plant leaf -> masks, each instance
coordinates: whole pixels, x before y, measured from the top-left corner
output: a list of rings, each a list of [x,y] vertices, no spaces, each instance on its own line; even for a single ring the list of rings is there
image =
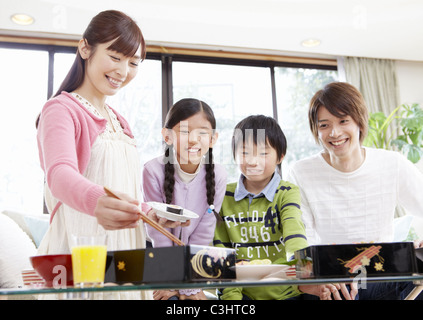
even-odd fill
[[[411,162],[416,163],[418,162],[423,154],[423,151],[417,146],[409,144],[405,144],[402,151],[404,153]]]
[[[392,140],[391,141],[391,145],[394,146],[399,147],[397,148],[401,151],[404,146],[408,144],[407,142],[401,139],[394,139]]]

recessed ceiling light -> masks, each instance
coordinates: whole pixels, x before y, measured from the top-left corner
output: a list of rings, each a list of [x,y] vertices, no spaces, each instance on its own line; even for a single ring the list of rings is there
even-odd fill
[[[34,21],[34,19],[30,16],[26,14],[15,14],[11,16],[11,20],[15,23],[21,25],[29,25],[33,23]]]
[[[315,39],[309,38],[311,39],[307,39],[301,42],[301,45],[305,47],[315,47],[319,45],[320,45],[321,41],[317,39]]]

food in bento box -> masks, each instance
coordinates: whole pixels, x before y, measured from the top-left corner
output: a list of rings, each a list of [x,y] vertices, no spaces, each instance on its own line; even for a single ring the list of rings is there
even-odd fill
[[[171,213],[176,214],[182,215],[183,213],[183,208],[179,207],[181,206],[173,205],[169,205],[166,207],[166,211]]]
[[[251,260],[251,261],[247,259],[241,259],[236,262],[236,265],[268,265],[272,264],[271,260],[269,259],[259,259]]]
[[[272,264],[271,260],[269,259],[256,259],[251,261],[250,260],[250,265],[267,265]]]

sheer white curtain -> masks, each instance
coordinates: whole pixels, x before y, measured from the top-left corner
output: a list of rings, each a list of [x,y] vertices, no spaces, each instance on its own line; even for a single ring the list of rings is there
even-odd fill
[[[368,106],[369,112],[383,112],[388,116],[400,104],[399,99],[399,91],[395,61],[396,60],[363,58],[359,57],[342,57],[338,59],[338,63],[345,81],[355,86],[362,94]],[[391,123],[391,127],[394,132],[394,137],[398,131],[395,121]]]
[[[362,58],[358,57],[343,57],[343,65],[345,73],[345,80],[358,88],[365,99],[370,112],[375,112],[382,111],[387,115],[391,113],[399,104],[399,92],[398,85],[395,62],[394,60]]]
[[[382,111],[388,116],[399,104],[399,90],[396,72],[395,60],[362,58],[358,57],[344,57],[337,60],[342,69],[341,74],[345,77],[345,81],[355,86],[362,94],[368,106],[369,112],[377,112]],[[396,217],[404,216],[406,213],[402,207],[398,206],[395,213]],[[394,120],[391,124],[391,128],[394,132],[393,137],[399,131]]]

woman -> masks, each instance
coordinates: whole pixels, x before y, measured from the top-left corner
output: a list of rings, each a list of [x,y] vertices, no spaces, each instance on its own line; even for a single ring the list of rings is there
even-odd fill
[[[139,65],[146,55],[145,41],[137,24],[127,15],[118,11],[110,10],[99,13],[91,21],[79,42],[75,61],[56,95],[45,104],[37,121],[38,127],[37,136],[41,166],[46,176],[45,196],[47,207],[51,215],[51,224],[39,248],[38,254],[69,253],[71,244],[70,238],[72,234],[94,234],[106,232],[108,236],[108,250],[116,250],[145,248],[145,232],[143,224],[138,222],[139,216],[138,205],[141,199],[141,169],[135,141],[127,122],[116,110],[106,104],[107,96],[114,95],[136,76]],[[105,196],[104,186],[116,191],[124,201]],[[141,298],[151,298],[150,292],[141,293]]]

